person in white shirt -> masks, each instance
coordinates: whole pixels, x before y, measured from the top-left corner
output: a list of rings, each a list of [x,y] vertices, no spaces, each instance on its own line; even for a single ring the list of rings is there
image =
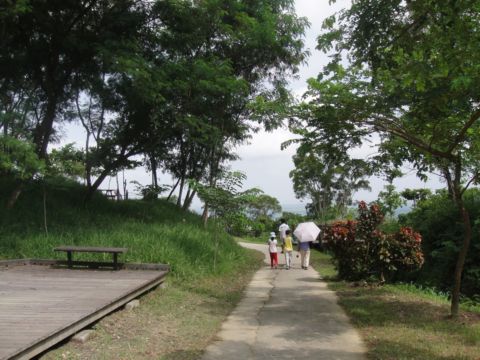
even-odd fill
[[[277,245],[277,241],[275,237],[275,233],[271,231],[270,238],[268,241],[269,251],[271,263],[271,268],[277,268],[278,264]]]
[[[282,248],[282,253],[285,243],[286,231],[290,229],[285,219],[281,218],[283,219],[280,220],[281,224],[278,229],[279,233],[279,237]]]

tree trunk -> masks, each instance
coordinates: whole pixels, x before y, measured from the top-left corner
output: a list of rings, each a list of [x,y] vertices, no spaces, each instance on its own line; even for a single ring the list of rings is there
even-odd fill
[[[190,207],[194,197],[195,197],[196,193],[196,192],[194,189],[185,200],[183,207],[183,210],[187,211]]]
[[[126,152],[125,145],[123,145],[122,149],[115,160],[109,164],[106,165],[104,169],[99,176],[92,185],[92,186],[88,188],[84,201],[86,204],[90,200],[95,192],[103,182],[108,175],[113,170],[118,170],[118,166],[127,160],[132,156],[138,155],[140,152],[132,150]],[[117,195],[119,192],[118,175],[117,177]]]
[[[175,190],[180,182],[180,179],[178,179],[174,186],[172,188],[167,198],[167,201],[169,201]]]
[[[21,181],[20,181],[12,192],[6,205],[7,209],[12,209],[21,193],[23,189],[24,185],[25,184]]]
[[[57,96],[53,94],[48,96],[48,102],[47,102],[45,115],[42,121],[38,126],[35,132],[33,141],[36,147],[36,153],[40,159],[45,159],[49,142],[53,127],[54,120],[56,115],[57,105]]]
[[[126,179],[125,178],[125,172],[123,169],[122,174],[122,180],[123,190],[123,194],[124,200],[128,200],[127,183]]]
[[[185,196],[182,207],[182,209],[185,209],[185,205],[186,205],[188,200],[190,196],[191,190],[190,186],[188,186],[186,195]]]
[[[457,259],[454,275],[454,282],[452,291],[451,310],[451,316],[454,318],[458,317],[459,311],[460,295],[464,266],[471,240],[472,234],[472,228],[468,211],[464,204],[463,197],[463,193],[461,189],[461,159],[459,157],[454,164],[453,175],[450,168],[446,167],[443,170],[447,183],[449,191],[449,194],[457,207],[459,211],[460,218],[464,229],[464,234],[462,244]]]
[[[183,175],[181,178],[180,184],[179,193],[177,201],[177,206],[180,207],[181,207],[181,204],[183,193],[184,184],[185,180]]]
[[[87,132],[85,148],[85,178],[87,187],[90,188],[92,184],[91,183],[91,167],[92,169],[90,158],[89,160],[90,155],[89,150],[89,144],[90,136],[91,136],[90,132]]]
[[[8,116],[9,115],[5,116],[3,122],[4,120],[3,125],[3,132],[5,137],[9,136],[8,135]],[[6,108],[5,113],[7,113],[7,109]]]
[[[43,206],[44,224],[44,228],[46,236],[48,237],[48,233],[47,216],[47,208],[46,203],[47,199],[47,195],[45,183],[43,185]]]
[[[87,193],[85,197],[85,203],[86,203],[91,200],[92,197],[95,192],[99,187],[108,175],[112,169],[108,168],[103,170],[103,171],[95,181],[92,185],[92,186],[88,188]]]
[[[157,162],[154,156],[152,155],[150,155],[150,162],[152,173],[152,184],[154,187],[158,187],[157,168]]]
[[[40,159],[45,159],[48,145],[53,126],[54,119],[56,114],[57,100],[55,96],[52,96],[48,101],[47,106],[46,113],[44,118],[41,124],[36,128],[34,139],[34,143],[36,147],[36,151],[37,155]],[[23,183],[20,183],[12,192],[7,203],[7,209],[13,208],[15,204],[23,189]]]
[[[116,178],[116,195],[117,201],[120,201],[121,200],[121,196],[119,184],[118,173],[117,171]]]
[[[208,208],[208,204],[206,204],[205,203],[204,208],[202,215],[202,220],[205,227],[207,226],[208,220],[209,209]]]
[[[454,276],[454,284],[452,293],[451,308],[451,316],[455,318],[459,315],[460,292],[461,290],[462,276],[465,262],[472,236],[472,230],[469,213],[464,204],[462,197],[460,193],[456,193],[456,203],[459,208],[461,216],[464,229],[464,233],[462,245],[460,251],[458,255]]]

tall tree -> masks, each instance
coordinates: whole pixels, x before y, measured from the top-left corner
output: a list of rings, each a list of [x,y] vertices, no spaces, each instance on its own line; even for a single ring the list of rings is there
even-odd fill
[[[355,192],[361,189],[369,189],[369,182],[366,177],[370,174],[370,167],[366,161],[354,157],[347,153],[346,148],[341,148],[336,142],[318,142],[310,133],[315,130],[311,126],[311,121],[307,105],[301,105],[302,111],[297,113],[298,116],[295,121],[290,121],[290,131],[302,137],[282,143],[282,149],[294,143],[299,145],[293,159],[295,167],[290,173],[295,194],[300,199],[310,199],[307,208],[312,215],[324,219],[333,210],[338,215],[344,216],[348,208],[352,203],[352,198]]]
[[[247,138],[254,125],[249,120],[252,110],[251,104],[258,98],[274,100],[286,95],[286,79],[295,72],[305,57],[302,38],[306,21],[295,14],[292,0],[270,0],[259,2],[239,2],[235,0],[208,0],[204,1],[172,0],[143,1],[127,0],[112,2],[107,0],[63,1],[58,0],[48,1],[17,2],[28,6],[9,6],[8,14],[0,16],[0,29],[10,29],[1,40],[0,59],[0,104],[7,94],[34,91],[37,117],[29,136],[40,159],[46,158],[48,146],[60,121],[70,120],[73,106],[87,133],[86,177],[90,196],[106,177],[126,167],[136,166],[135,156],[148,155],[153,165],[177,163],[170,169],[180,180],[178,185],[183,193],[189,177],[214,183],[225,161],[234,158],[233,147]],[[194,194],[194,189],[188,189],[178,199],[187,208]],[[95,179],[91,178],[93,168],[99,169]],[[3,122],[9,132],[11,123]],[[262,124],[267,121],[257,118]]]
[[[422,188],[424,189],[412,189],[408,188],[404,190],[399,194],[407,201],[412,201],[413,203],[413,207],[416,207],[418,202],[423,201],[424,201],[431,196],[432,196],[432,193],[430,189]]]
[[[380,157],[388,167],[398,167],[405,162],[411,162],[423,177],[428,169],[441,172],[447,183],[450,195],[457,206],[464,229],[463,243],[458,244],[458,256],[452,292],[451,315],[458,316],[462,273],[471,238],[472,230],[469,214],[463,203],[463,194],[468,187],[478,182],[479,169],[480,127],[478,120],[480,116],[480,91],[478,87],[480,56],[477,46],[480,40],[480,2],[475,0],[441,1],[424,0],[416,1],[357,1],[348,9],[326,20],[324,24],[324,32],[319,38],[319,48],[327,52],[334,50],[331,62],[317,79],[309,82],[310,105],[315,109],[311,114],[311,123],[317,140],[352,144],[352,139],[358,143],[368,134],[378,133],[381,138]]]
[[[0,17],[0,28],[3,32],[0,54],[0,90],[15,88],[17,92],[34,88],[38,102],[38,121],[32,131],[31,137],[37,156],[41,159],[46,159],[48,146],[55,131],[55,125],[61,121],[68,104],[79,91],[87,87],[105,72],[104,67],[109,65],[112,77],[114,67],[127,58],[120,56],[128,52],[131,59],[139,27],[146,22],[145,15],[149,4],[130,0],[117,1],[113,3],[107,0],[63,0],[43,1],[33,0],[26,2],[17,2],[24,7]],[[19,194],[20,186],[12,195],[12,201]]]
[[[263,2],[245,2],[212,0],[200,2],[178,1],[158,2],[159,16],[170,30],[159,37],[167,50],[168,58],[173,60],[171,67],[175,85],[168,96],[175,100],[171,113],[177,121],[177,144],[174,156],[168,161],[170,171],[180,178],[179,186],[182,190],[187,177],[205,181],[212,187],[222,170],[222,163],[235,157],[232,151],[234,147],[249,137],[249,132],[253,129],[251,104],[259,97],[272,100],[285,94],[286,79],[294,72],[305,57],[302,38],[307,21],[295,15],[292,1],[271,0]],[[265,119],[257,118],[260,122],[266,124]],[[194,170],[191,165],[200,164]]]
[[[263,193],[263,191],[258,191],[258,193],[253,193],[251,189],[251,196],[250,200],[246,204],[246,211],[249,216],[254,219],[268,218],[272,218],[274,214],[279,214],[282,212],[282,208],[277,198]]]

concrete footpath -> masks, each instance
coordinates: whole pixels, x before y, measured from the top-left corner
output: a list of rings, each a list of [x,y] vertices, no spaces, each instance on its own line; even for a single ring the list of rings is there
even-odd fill
[[[365,348],[358,334],[343,311],[337,304],[335,293],[328,289],[325,282],[320,280],[319,273],[311,268],[302,271],[299,259],[294,255],[293,268],[287,270],[283,268],[284,256],[279,253],[279,270],[271,270],[268,263],[256,273],[246,290],[244,298],[228,318],[217,335],[217,340],[207,348],[202,360],[218,360],[295,359],[327,359],[356,360],[365,359]],[[243,246],[264,252],[268,261],[267,245],[241,243]]]

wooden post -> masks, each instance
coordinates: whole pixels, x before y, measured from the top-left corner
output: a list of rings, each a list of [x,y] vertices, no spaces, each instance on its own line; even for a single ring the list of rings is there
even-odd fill
[[[73,267],[72,258],[72,251],[68,251],[67,254],[68,264],[68,268],[72,268]]]

